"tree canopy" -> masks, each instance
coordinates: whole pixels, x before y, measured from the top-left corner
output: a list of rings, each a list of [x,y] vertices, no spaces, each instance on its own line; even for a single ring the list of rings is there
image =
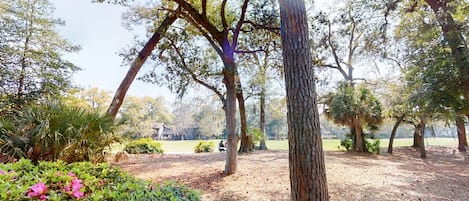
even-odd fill
[[[71,77],[75,71],[80,69],[72,63],[63,58],[63,53],[74,52],[80,50],[78,46],[72,44],[58,34],[57,28],[65,23],[60,20],[53,17],[54,8],[49,1],[45,0],[30,1],[26,0],[7,0],[0,3],[0,91],[1,95],[0,100],[2,106],[2,110],[13,107],[11,105],[21,106],[21,104],[30,100],[36,100],[46,95],[57,95],[71,87]]]

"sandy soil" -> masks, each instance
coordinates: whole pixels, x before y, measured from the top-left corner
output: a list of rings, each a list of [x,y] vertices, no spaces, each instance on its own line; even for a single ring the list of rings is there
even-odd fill
[[[394,155],[365,155],[342,152],[325,152],[328,186],[331,200],[448,200],[469,201],[469,153],[460,153],[453,148],[443,147],[429,147],[427,154],[428,159],[424,160],[419,158],[419,153],[411,148],[397,148]],[[229,176],[223,175],[225,153],[185,154],[147,155],[130,156],[127,160],[114,164],[138,177],[160,182],[170,179],[181,182],[201,191],[203,200],[212,201],[227,200],[250,200],[254,201],[269,200],[289,200],[290,189],[288,167],[288,151],[257,151],[252,153],[239,156],[237,173]]]

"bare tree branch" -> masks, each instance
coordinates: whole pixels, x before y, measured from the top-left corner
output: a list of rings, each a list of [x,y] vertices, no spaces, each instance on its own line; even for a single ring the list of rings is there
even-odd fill
[[[206,10],[207,0],[202,0],[202,17],[205,19],[203,20],[207,20],[207,16],[206,13],[207,15]]]
[[[226,21],[225,11],[226,7],[227,0],[223,0],[221,6],[220,13],[221,21],[223,29],[222,31],[223,33],[227,32],[228,30],[228,25]],[[224,35],[226,34],[222,34]]]
[[[190,16],[194,16],[192,22],[199,24],[211,34],[220,45],[223,41],[223,37],[222,33],[197,11],[194,7],[184,0],[172,0],[175,2],[188,12]]]
[[[347,74],[342,67],[341,64],[339,57],[337,53],[337,51],[333,43],[331,37],[332,39],[332,30],[331,26],[332,26],[330,21],[328,21],[328,42],[332,52],[335,62],[337,66],[336,67],[346,80],[347,80],[348,76]]]
[[[196,82],[200,84],[210,90],[214,92],[220,99],[223,103],[225,103],[225,99],[223,94],[214,86],[200,79],[199,78],[192,69],[190,69],[184,59],[185,58],[176,45],[173,40],[169,40],[171,45],[180,59],[182,64],[180,67],[183,70],[190,75],[191,78]]]
[[[258,49],[256,50],[236,50],[233,52],[240,54],[251,54],[259,52],[263,52],[267,51],[263,49]]]
[[[236,28],[233,34],[232,49],[234,50],[236,49],[239,33],[244,22],[246,12],[249,0],[244,0],[244,2],[242,6],[240,19],[239,20],[237,24]]]
[[[219,55],[221,56],[223,55],[223,51],[222,51],[221,47],[220,47],[214,42],[212,37],[210,37],[209,33],[206,32],[203,27],[202,27],[197,23],[195,21],[191,16],[185,13],[182,13],[181,16],[183,16],[185,20],[186,20],[200,32],[207,40]]]
[[[258,24],[252,21],[246,20],[245,19],[244,23],[249,24],[255,28],[257,29],[261,29],[270,31],[277,34],[280,34],[280,27],[271,27],[263,25]]]

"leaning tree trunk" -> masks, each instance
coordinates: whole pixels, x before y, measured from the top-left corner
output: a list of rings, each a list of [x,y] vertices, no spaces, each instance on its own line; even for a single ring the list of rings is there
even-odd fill
[[[131,66],[116,92],[110,105],[107,111],[107,113],[111,116],[113,120],[115,119],[118,111],[124,100],[126,94],[130,86],[134,80],[137,74],[148,57],[149,57],[162,36],[175,21],[178,17],[178,13],[173,13],[166,17],[166,18],[160,25],[152,36],[139,53],[137,58],[132,62]]]
[[[469,52],[467,44],[463,35],[463,31],[457,23],[455,23],[453,18],[447,6],[447,0],[426,0],[427,4],[431,7],[435,14],[438,22],[442,29],[443,35],[447,42],[453,56],[460,75],[460,84],[463,89],[466,100],[469,100]]]
[[[253,150],[252,148],[251,141],[248,135],[247,134],[247,121],[246,116],[245,103],[241,84],[238,76],[236,76],[237,80],[236,82],[237,86],[237,91],[236,95],[238,103],[240,119],[241,133],[241,144],[239,149],[239,153],[247,153]]]
[[[462,118],[457,117],[456,120],[456,124],[458,136],[458,147],[459,151],[464,152],[466,152],[465,142],[467,143],[466,137],[466,133],[464,121]]]
[[[288,111],[287,115],[288,121],[289,155],[290,185],[291,183],[291,201],[304,200],[329,200],[327,185],[324,158],[317,105],[314,72],[314,68],[311,62],[311,55],[308,34],[308,28],[304,0],[279,0],[282,32],[283,60],[285,71],[285,79]]]
[[[391,154],[392,154],[393,150],[393,142],[397,132],[397,130],[400,124],[403,120],[405,116],[406,115],[401,115],[401,117],[400,115],[396,121],[395,125],[393,127],[390,138],[388,148],[388,153]]]

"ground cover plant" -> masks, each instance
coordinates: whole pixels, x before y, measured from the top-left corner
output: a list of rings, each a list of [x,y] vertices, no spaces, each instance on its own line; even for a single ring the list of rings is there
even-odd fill
[[[62,161],[52,162],[40,162],[35,166],[30,160],[22,159],[17,162],[0,165],[0,200],[76,200],[80,199],[87,200],[191,200],[200,200],[199,192],[191,190],[187,187],[173,182],[164,182],[160,185],[152,185],[149,181],[138,179],[123,171],[106,163],[102,163],[95,165],[89,162],[81,162],[68,164]]]

